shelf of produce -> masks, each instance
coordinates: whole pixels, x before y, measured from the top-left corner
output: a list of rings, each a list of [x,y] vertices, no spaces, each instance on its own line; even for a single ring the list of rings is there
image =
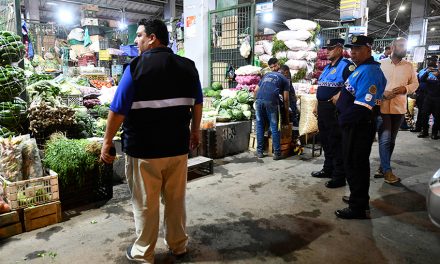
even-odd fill
[[[0,239],[4,239],[21,233],[23,232],[22,225],[19,217],[19,213],[17,211],[13,211],[8,213],[0,214]]]

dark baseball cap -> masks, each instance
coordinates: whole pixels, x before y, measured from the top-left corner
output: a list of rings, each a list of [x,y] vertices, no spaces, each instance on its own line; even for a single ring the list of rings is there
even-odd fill
[[[438,60],[438,56],[434,55],[428,57],[425,59],[432,61],[437,61]]]
[[[373,45],[374,39],[370,37],[362,35],[358,35],[356,36],[352,36],[348,44],[344,45],[345,47],[350,48],[354,46],[365,46],[372,47]]]
[[[337,38],[335,39],[328,39],[325,44],[326,45],[321,48],[326,49],[329,47],[333,47],[338,45],[342,47],[343,47],[345,42],[344,39]]]

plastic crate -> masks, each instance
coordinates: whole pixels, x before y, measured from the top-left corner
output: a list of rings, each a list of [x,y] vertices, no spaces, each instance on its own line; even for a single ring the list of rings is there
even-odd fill
[[[62,103],[68,106],[82,106],[83,104],[83,99],[82,95],[66,95],[68,96],[63,96],[61,97],[62,101]]]
[[[92,172],[84,176],[84,180],[83,184],[69,185],[65,186],[60,184],[60,200],[62,204],[64,209],[68,209],[87,204],[104,200],[112,199],[113,195],[113,165],[104,165],[101,169],[97,168]]]
[[[4,183],[5,188],[4,192],[6,197],[7,202],[10,206],[12,210],[16,210],[22,208],[26,208],[32,206],[49,203],[50,202],[59,200],[59,193],[58,176],[54,171],[50,171],[48,176],[41,177],[32,179],[14,182],[10,182],[6,181]]]

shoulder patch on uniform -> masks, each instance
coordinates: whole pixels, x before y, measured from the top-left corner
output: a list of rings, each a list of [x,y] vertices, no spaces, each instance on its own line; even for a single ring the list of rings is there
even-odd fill
[[[357,68],[353,65],[350,65],[349,68],[350,71],[353,71]]]
[[[353,77],[355,77],[360,73],[358,71],[353,73]]]
[[[369,88],[369,93],[373,94],[373,95],[377,93],[377,87],[375,85],[371,85]]]
[[[365,99],[368,103],[369,102],[371,101],[373,97],[372,94],[366,94]]]
[[[336,69],[333,69],[331,72],[331,74],[335,74],[336,73]]]

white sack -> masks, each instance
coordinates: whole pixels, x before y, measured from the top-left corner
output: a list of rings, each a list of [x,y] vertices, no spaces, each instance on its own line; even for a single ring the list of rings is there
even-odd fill
[[[272,58],[272,56],[267,54],[262,54],[264,55],[259,56],[259,60],[262,62],[266,63],[267,65],[268,61]]]
[[[287,52],[283,51],[279,52],[276,53],[276,58],[279,59],[283,59],[287,58]]]
[[[289,30],[285,31],[278,32],[276,36],[278,40],[284,41],[295,40],[299,40],[304,41],[309,39],[313,36],[312,35],[309,31],[305,30],[300,30],[296,31],[292,30]]]
[[[303,50],[307,50],[309,47],[308,43],[304,41],[294,40],[288,40],[290,41],[286,41],[285,44],[290,50],[294,51]]]
[[[316,29],[317,27],[317,23],[309,20],[299,19],[292,19],[284,22],[285,25],[291,30],[303,30],[312,31]]]
[[[273,42],[272,42],[267,41],[263,43],[264,50],[266,54],[271,55],[272,55]]]
[[[255,55],[259,56],[264,54],[265,53],[264,48],[265,47],[261,44],[262,45],[255,45],[254,50]]]
[[[306,69],[307,67],[307,62],[303,60],[289,60],[284,64],[287,65],[291,70],[295,70]]]
[[[308,51],[307,54],[306,60],[308,61],[312,61],[316,60],[317,56],[317,53],[313,51]]]
[[[307,134],[314,133],[318,131],[318,125],[316,116],[313,114],[313,110],[317,104],[316,94],[305,94],[300,96],[301,106],[300,108],[301,116],[299,124],[299,135],[302,136]]]
[[[306,51],[288,51],[287,54],[287,58],[293,60],[302,60],[307,58],[308,52]]]
[[[261,68],[256,66],[248,65],[240,67],[235,71],[235,74],[239,76],[246,75],[256,75],[260,74]],[[264,56],[263,54],[262,56]]]

